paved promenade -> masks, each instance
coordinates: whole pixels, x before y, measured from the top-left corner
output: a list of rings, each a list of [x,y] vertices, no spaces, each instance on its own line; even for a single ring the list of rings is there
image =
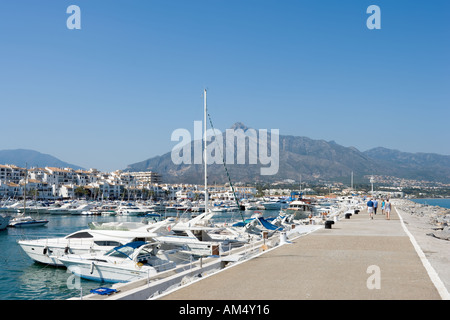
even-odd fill
[[[385,220],[385,216],[379,213],[371,221],[365,210],[349,219],[341,219],[329,229],[322,229],[305,236],[298,238],[291,243],[272,250],[251,260],[229,267],[214,275],[161,297],[166,300],[254,300],[258,299],[269,300],[340,299],[382,300],[387,299],[440,300],[441,298],[407,235],[395,210],[391,214],[391,220]]]

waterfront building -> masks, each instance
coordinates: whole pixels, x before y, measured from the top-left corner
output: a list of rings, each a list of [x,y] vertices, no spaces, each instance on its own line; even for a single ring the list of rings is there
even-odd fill
[[[76,187],[73,185],[62,185],[58,190],[59,194],[57,195],[61,198],[66,199],[73,199],[75,196],[75,191]]]
[[[61,168],[49,167],[45,167],[45,170],[43,180],[48,183],[50,184],[57,185],[69,184],[73,184],[77,181],[74,179],[75,173],[74,175],[74,170],[70,168]]]
[[[26,188],[26,193],[28,198],[33,198],[41,200],[48,200],[54,198],[52,186],[45,182],[36,179],[32,179],[28,178],[27,180],[23,179],[18,183],[20,187],[17,193],[18,196],[23,197],[24,193],[24,189]]]
[[[127,174],[131,175],[135,180],[141,183],[152,184],[159,184],[163,181],[161,175],[155,172],[151,171],[146,171],[144,172],[127,172]],[[122,173],[123,175],[126,173]]]
[[[3,181],[9,181],[17,184],[22,179],[26,176],[26,170],[25,168],[21,168],[17,166],[9,164],[5,164],[7,165],[0,165],[0,180]]]
[[[176,192],[176,196],[177,200],[185,200],[190,199],[188,200],[193,200],[195,195],[193,191],[188,189],[182,189],[184,190],[179,190]]]
[[[19,192],[20,187],[19,184],[13,182],[2,180],[0,180],[0,197],[3,199],[10,198],[14,198]]]

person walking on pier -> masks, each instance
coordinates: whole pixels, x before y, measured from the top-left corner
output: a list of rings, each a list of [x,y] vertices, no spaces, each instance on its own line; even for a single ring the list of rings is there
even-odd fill
[[[371,199],[367,202],[367,206],[370,219],[373,219],[373,201]]]
[[[373,209],[375,216],[377,213],[378,202],[376,198],[375,198],[373,202]]]
[[[386,219],[389,220],[390,220],[391,204],[389,201],[389,199],[387,199],[386,202],[385,207]]]

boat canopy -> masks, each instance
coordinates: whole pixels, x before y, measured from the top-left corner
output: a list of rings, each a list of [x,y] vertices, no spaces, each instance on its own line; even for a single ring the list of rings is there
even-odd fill
[[[130,248],[135,249],[147,243],[143,241],[133,241],[135,242],[131,242],[124,245],[113,248],[113,250],[119,250],[125,247],[132,247]]]
[[[282,227],[278,227],[275,225],[274,225],[265,219],[261,217],[259,218],[258,218],[260,222],[266,229],[271,230],[281,230],[284,228]]]
[[[259,217],[257,218],[259,221],[264,227],[265,228],[269,230],[283,230],[283,227],[279,227],[271,223],[267,220],[262,217]],[[249,218],[251,219],[247,219],[243,222],[238,222],[232,225],[234,227],[243,227],[250,222],[256,218]]]
[[[130,256],[136,248],[138,248],[143,245],[147,243],[143,241],[135,241],[114,248],[107,252],[105,255],[110,256],[114,256],[118,257],[123,256],[132,260]]]

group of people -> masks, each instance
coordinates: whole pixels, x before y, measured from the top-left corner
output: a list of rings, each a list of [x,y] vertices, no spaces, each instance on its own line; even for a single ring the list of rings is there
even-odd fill
[[[378,201],[375,197],[374,199],[370,199],[367,203],[367,206],[370,219],[374,219],[373,218],[374,213],[376,216],[377,212],[378,205]],[[390,220],[391,204],[388,199],[384,200],[385,199],[382,199],[381,206],[382,214],[385,214],[387,220]]]

